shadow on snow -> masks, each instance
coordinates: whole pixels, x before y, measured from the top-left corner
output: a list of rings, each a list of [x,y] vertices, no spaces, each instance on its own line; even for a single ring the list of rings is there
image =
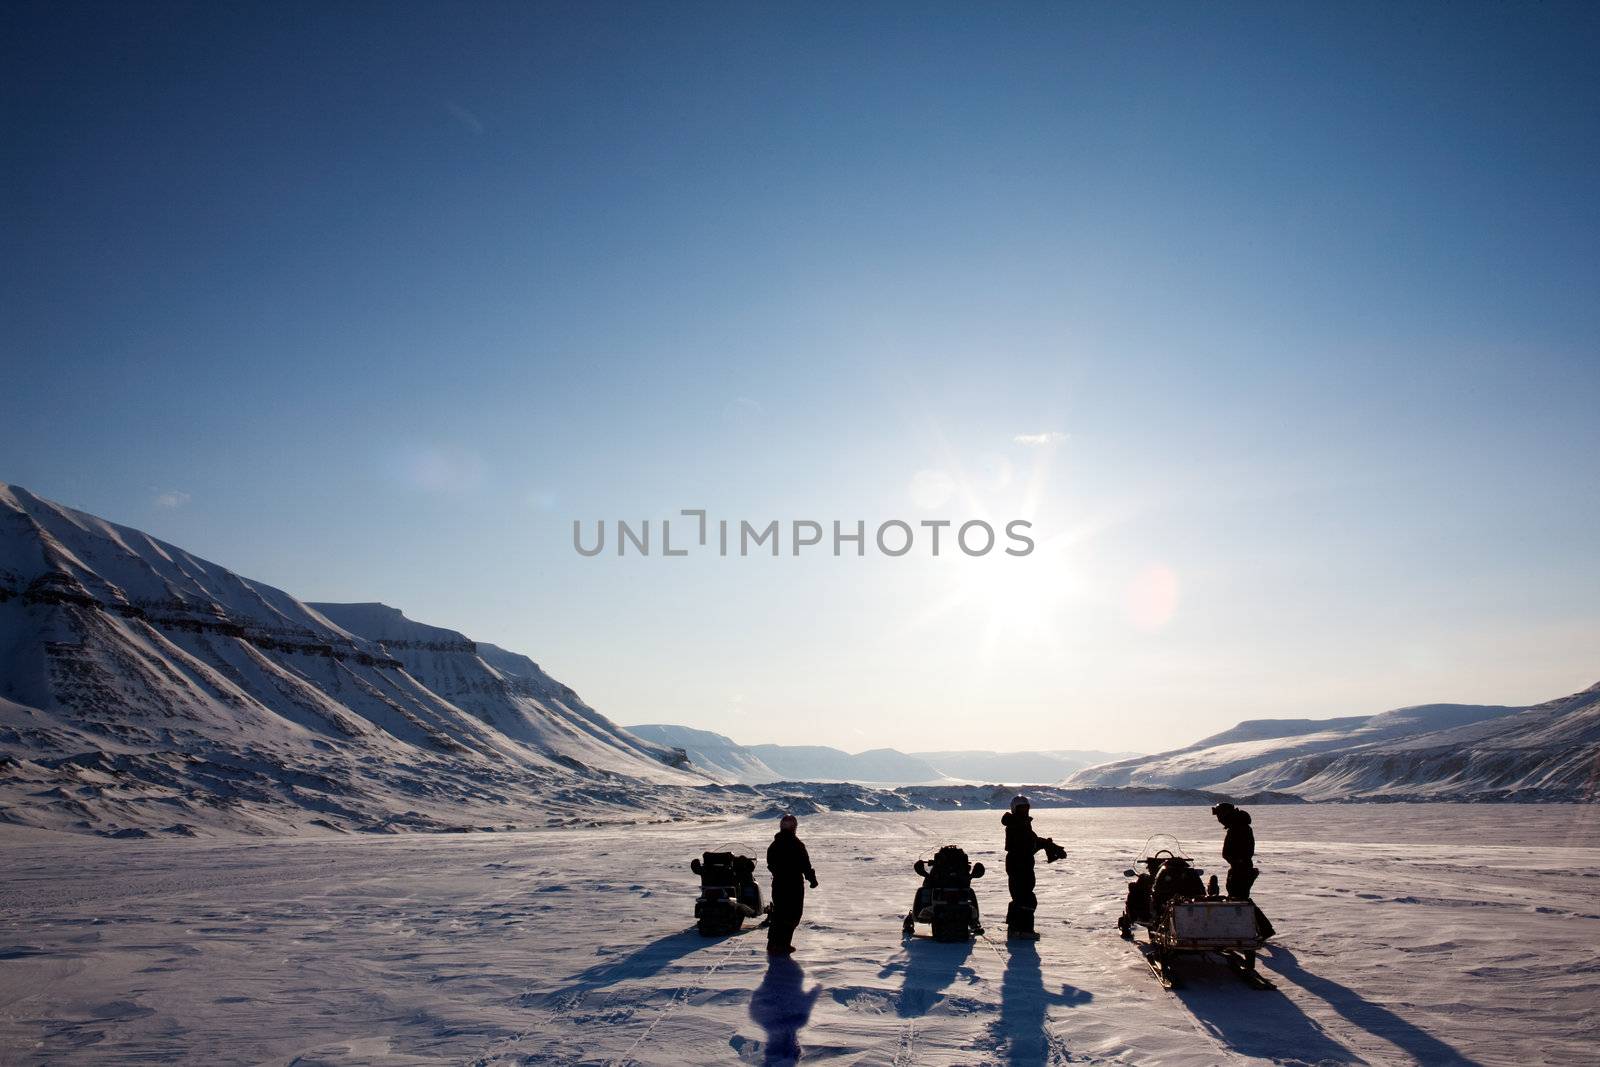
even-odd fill
[[[1474,1065],[1474,1061],[1448,1044],[1382,1006],[1369,1000],[1338,982],[1304,971],[1291,951],[1279,945],[1269,944],[1258,958],[1280,976],[1323,1000],[1342,1017],[1366,1031],[1392,1043],[1420,1062],[1429,1064]]]
[[[945,997],[945,991],[958,978],[964,975],[967,982],[976,981],[976,972],[966,964],[973,948],[971,940],[943,943],[923,938],[913,938],[904,943],[904,961],[897,960],[889,963],[879,973],[878,978],[889,978],[898,971],[903,974],[901,991],[896,999],[896,1013],[903,1018],[921,1016]]]
[[[1057,1043],[1047,1028],[1047,1012],[1052,1007],[1074,1007],[1091,1002],[1094,994],[1063,983],[1060,992],[1045,989],[1037,946],[1031,941],[1008,942],[1007,960],[1002,981],[999,1019],[991,1028],[994,1046],[1003,1051],[1006,1063],[1016,1065],[1035,1065],[1050,1062],[1054,1052],[1065,1060],[1066,1049],[1054,1047]]]
[[[704,938],[692,927],[687,930],[664,936],[625,955],[598,963],[575,975],[560,989],[545,995],[546,999],[586,993],[628,980],[653,976],[667,969],[676,962],[700,949],[725,943],[726,938]]]
[[[1278,1061],[1291,1055],[1295,1062],[1322,1064],[1360,1064],[1368,1061],[1337,1041],[1282,992],[1274,989],[1261,990],[1249,988],[1227,966],[1204,954],[1182,954],[1174,969],[1179,984],[1172,994],[1187,1008],[1206,1032],[1236,1054]]]
[[[752,994],[748,1015],[766,1032],[762,1062],[765,1066],[796,1062],[802,1056],[797,1034],[808,1023],[812,1009],[821,992],[820,983],[804,991],[804,970],[793,957],[782,956],[771,958],[765,978]]]

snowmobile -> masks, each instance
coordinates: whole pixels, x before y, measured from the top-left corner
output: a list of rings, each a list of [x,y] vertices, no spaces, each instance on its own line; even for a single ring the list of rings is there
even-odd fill
[[[701,890],[694,909],[698,931],[703,936],[718,936],[739,932],[746,918],[752,918],[770,911],[770,905],[763,905],[760,889],[755,879],[755,862],[753,858],[736,854],[732,851],[704,852],[702,858],[691,860],[690,869],[701,877]]]
[[[957,846],[946,845],[937,850],[930,863],[920,857],[912,867],[924,881],[916,893],[912,907],[903,920],[903,935],[908,938],[915,935],[915,922],[930,923],[933,939],[942,942],[959,942],[982,934],[977,900],[970,882],[984,876],[983,863],[970,864],[965,852]]]
[[[1178,983],[1172,967],[1180,953],[1216,953],[1251,986],[1270,989],[1272,984],[1255,969],[1256,953],[1261,943],[1255,905],[1247,900],[1229,900],[1218,893],[1216,875],[1212,875],[1208,884],[1202,881],[1204,871],[1196,867],[1173,835],[1157,834],[1148,839],[1134,868],[1123,871],[1130,881],[1123,913],[1117,922],[1123,938],[1133,941],[1135,925],[1148,929],[1148,944],[1139,948],[1163,987],[1172,988]]]

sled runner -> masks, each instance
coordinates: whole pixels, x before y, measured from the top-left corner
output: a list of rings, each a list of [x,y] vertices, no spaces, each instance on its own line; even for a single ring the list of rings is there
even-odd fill
[[[1141,859],[1123,874],[1130,878],[1124,913],[1117,921],[1123,937],[1133,941],[1135,925],[1148,929],[1148,943],[1139,947],[1146,961],[1166,989],[1178,984],[1173,968],[1179,955],[1214,953],[1254,988],[1272,988],[1271,983],[1256,971],[1256,953],[1261,943],[1256,906],[1250,900],[1231,900],[1218,895],[1214,876],[1209,887],[1201,881],[1204,872],[1195,866],[1172,835],[1158,834],[1147,840]]]
[[[746,918],[752,918],[771,909],[762,902],[760,889],[755,880],[755,861],[749,857],[737,855],[731,851],[704,852],[702,857],[691,861],[691,870],[701,876],[701,890],[694,909],[698,931],[703,936],[717,936],[739,932]]]
[[[930,863],[918,858],[913,869],[923,877],[923,884],[917,891],[911,911],[903,919],[903,936],[915,936],[915,923],[929,923],[933,939],[943,942],[964,941],[982,933],[976,897],[970,883],[984,875],[983,863],[971,864],[965,852],[957,846],[947,845],[939,849]]]

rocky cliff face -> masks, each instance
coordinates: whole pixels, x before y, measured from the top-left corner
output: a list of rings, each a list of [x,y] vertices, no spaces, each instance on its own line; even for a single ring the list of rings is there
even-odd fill
[[[313,810],[324,824],[340,828],[525,823],[529,811],[559,811],[565,797],[580,812],[586,795],[625,798],[630,786],[646,783],[690,785],[707,781],[672,751],[629,736],[528,659],[410,619],[383,604],[312,606],[146,535],[0,484],[0,816],[35,825],[114,832],[198,824],[273,831]]]

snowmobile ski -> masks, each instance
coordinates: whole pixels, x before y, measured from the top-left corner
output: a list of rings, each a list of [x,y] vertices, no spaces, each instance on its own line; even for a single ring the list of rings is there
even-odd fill
[[[1171,971],[1170,965],[1162,963],[1157,957],[1153,950],[1143,943],[1136,946],[1141,956],[1164,989],[1171,991],[1180,985]]]
[[[1277,988],[1272,982],[1260,973],[1258,969],[1235,952],[1223,952],[1222,956],[1227,965],[1248,985],[1255,989],[1262,990],[1271,990]]]

